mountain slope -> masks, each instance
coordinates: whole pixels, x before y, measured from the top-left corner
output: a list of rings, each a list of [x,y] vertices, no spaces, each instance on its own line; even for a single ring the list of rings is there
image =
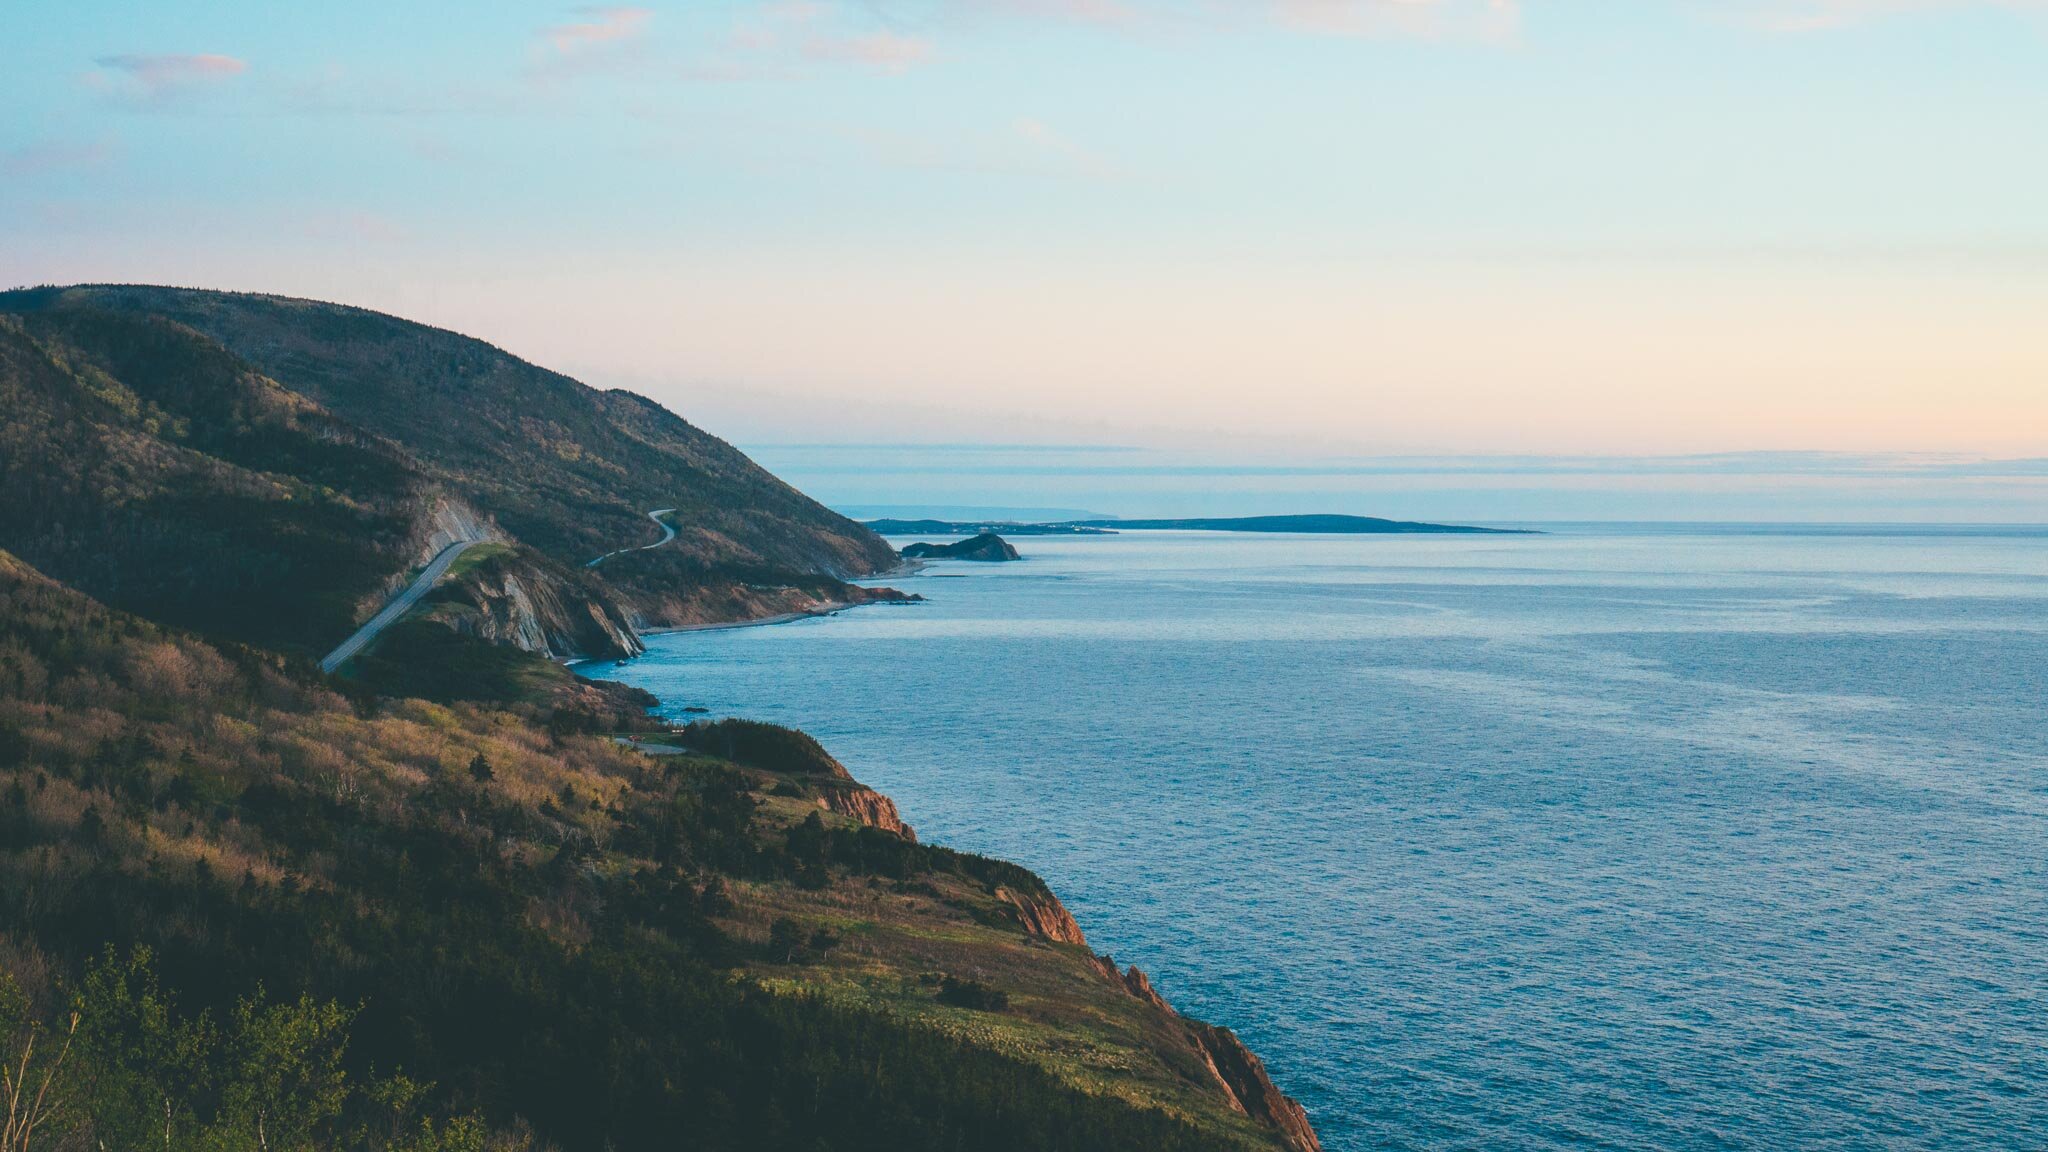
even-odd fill
[[[644,398],[621,391],[602,392],[518,359],[481,341],[362,309],[272,296],[132,286],[86,286],[0,298],[0,309],[95,310],[161,316],[204,333],[257,369],[336,414],[403,447],[429,475],[522,541],[561,562],[578,564],[652,535],[645,515],[654,508],[675,508],[673,554],[704,564],[848,577],[870,575],[894,566],[894,554],[873,533],[817,504],[772,476],[735,449]]]
[[[180,1008],[225,1019],[258,990],[354,1005],[348,1074],[403,1072],[433,1086],[432,1113],[480,1116],[493,1130],[568,1149],[1019,1149],[1135,1148],[1219,1152],[1314,1148],[1313,1137],[1234,1038],[1175,1016],[1141,980],[1092,955],[1039,879],[1014,866],[916,844],[885,799],[863,788],[805,738],[755,725],[678,734],[694,751],[658,757],[545,727],[499,707],[336,696],[321,679],[259,650],[219,646],[103,607],[0,553],[0,976],[29,986],[30,1000],[56,1004],[98,958],[146,947]],[[72,1086],[81,1138],[120,1115],[124,1101],[91,1078]],[[144,1051],[146,1082],[177,1071]]]
[[[456,539],[497,541],[491,565],[464,567],[435,598],[430,616],[465,636],[559,660],[636,654],[635,628],[743,620],[895,595],[845,583],[896,563],[880,537],[808,500],[725,444],[636,395],[599,392],[465,337],[354,308],[274,297],[142,287],[88,287],[0,292],[0,395],[1,493],[16,497],[0,515],[0,538],[32,562],[115,605],[211,632],[316,656],[343,639],[441,548]],[[592,557],[660,538],[646,514],[661,507],[675,539],[587,568]]]
[[[209,342],[156,318],[73,314],[0,317],[0,541],[38,566],[117,605],[167,621],[282,647],[310,650],[348,632],[358,605],[404,564],[413,522],[426,499],[421,478],[400,453],[256,374]]]

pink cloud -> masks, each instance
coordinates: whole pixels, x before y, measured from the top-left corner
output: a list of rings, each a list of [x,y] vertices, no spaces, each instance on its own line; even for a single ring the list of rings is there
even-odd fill
[[[890,72],[901,72],[927,59],[933,50],[930,40],[884,31],[865,35],[815,35],[806,38],[801,46],[804,54],[813,60],[851,62]]]
[[[88,83],[114,94],[152,104],[164,103],[188,91],[225,81],[247,71],[248,63],[234,56],[210,54],[122,54],[100,57],[94,61],[100,70],[87,76]]]
[[[568,56],[599,46],[634,40],[642,36],[652,15],[652,11],[642,7],[584,7],[576,11],[584,20],[543,29],[542,36],[557,54]]]
[[[874,31],[848,31],[840,18],[844,8],[814,0],[782,0],[761,6],[753,16],[736,25],[730,40],[735,49],[761,57],[794,55],[816,62],[850,63],[899,74],[931,57],[933,47],[930,40],[886,28]]]

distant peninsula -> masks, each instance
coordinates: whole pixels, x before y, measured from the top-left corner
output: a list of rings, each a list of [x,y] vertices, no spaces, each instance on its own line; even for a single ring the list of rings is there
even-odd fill
[[[1403,521],[1339,514],[1308,514],[1213,518],[1158,519],[1112,519],[1078,522],[1073,527],[1082,528],[1137,530],[1181,530],[1264,533],[1343,534],[1531,534],[1524,530],[1502,529]]]
[[[902,549],[901,554],[907,559],[951,559],[988,562],[1006,562],[1022,559],[1017,550],[1000,536],[992,533],[982,533],[960,541],[948,544],[913,543]]]
[[[1001,533],[1016,536],[1071,535],[1098,535],[1111,534],[1106,528],[1072,522],[1026,523],[989,521],[964,521],[933,519],[885,519],[864,520],[865,525],[877,534],[885,536],[906,536],[955,535],[970,536]]]
[[[981,536],[997,533],[1022,535],[1109,534],[1124,530],[1160,530],[1357,535],[1362,534],[1539,534],[1531,531],[1391,520],[1382,518],[1335,514],[1308,514],[1237,517],[1158,519],[1129,519],[1107,518],[1052,523],[1020,524],[948,521],[933,519],[909,520],[878,519],[866,522],[868,527],[884,536],[929,535]]]

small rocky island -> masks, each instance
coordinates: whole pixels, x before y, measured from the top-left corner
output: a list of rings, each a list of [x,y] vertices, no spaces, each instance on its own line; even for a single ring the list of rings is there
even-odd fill
[[[907,559],[947,559],[992,562],[1016,561],[1022,558],[1016,548],[1000,536],[993,533],[983,533],[949,544],[914,543],[903,548],[900,553]]]

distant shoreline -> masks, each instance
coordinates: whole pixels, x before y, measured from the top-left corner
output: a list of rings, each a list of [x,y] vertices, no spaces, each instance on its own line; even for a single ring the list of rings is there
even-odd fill
[[[1340,514],[1293,514],[1283,515],[1157,519],[1104,519],[1047,523],[875,519],[864,524],[882,536],[908,536],[1002,534],[1024,536],[1057,535],[1112,535],[1127,531],[1201,531],[1262,534],[1363,535],[1541,535],[1539,530],[1520,528],[1494,528],[1396,520]]]

